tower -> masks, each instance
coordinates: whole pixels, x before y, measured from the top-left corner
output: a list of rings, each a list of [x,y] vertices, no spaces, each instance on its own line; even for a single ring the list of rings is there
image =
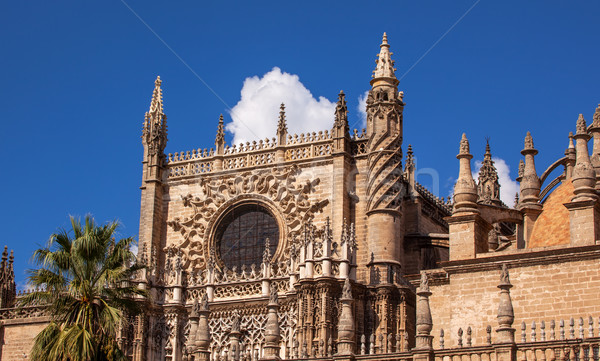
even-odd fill
[[[372,278],[371,283],[383,283],[390,282],[391,275],[389,271],[393,269],[399,270],[402,261],[403,253],[402,237],[401,202],[404,191],[402,179],[402,117],[404,105],[402,96],[397,87],[399,82],[394,73],[394,62],[391,58],[390,46],[387,41],[387,35],[384,33],[373,76],[370,83],[372,87],[368,94],[367,103],[368,170],[367,179],[367,241],[371,254],[371,261],[376,280]]]
[[[167,141],[167,118],[163,110],[163,102],[160,76],[156,78],[149,111],[145,115],[142,133],[142,142],[144,150],[142,184],[140,188],[142,192],[141,199],[140,229],[139,238],[139,258],[147,261],[150,268],[156,267],[157,263],[156,255],[159,253],[162,215],[163,181],[166,169],[166,157],[164,151]]]
[[[0,308],[6,308],[13,307],[15,302],[16,296],[16,287],[13,266],[13,251],[10,252],[10,257],[8,257],[8,251],[6,245],[2,254],[2,259],[0,263]]]

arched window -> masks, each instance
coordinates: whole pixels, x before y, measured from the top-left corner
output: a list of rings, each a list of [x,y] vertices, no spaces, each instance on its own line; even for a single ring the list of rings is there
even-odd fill
[[[230,210],[222,219],[217,227],[216,238],[216,243],[219,252],[220,258],[227,267],[231,268],[235,266],[239,269],[243,265],[249,266],[253,264],[259,265],[262,261],[263,253],[265,249],[265,240],[269,237],[271,254],[275,254],[279,240],[279,227],[276,220],[266,208],[258,204],[244,204]]]

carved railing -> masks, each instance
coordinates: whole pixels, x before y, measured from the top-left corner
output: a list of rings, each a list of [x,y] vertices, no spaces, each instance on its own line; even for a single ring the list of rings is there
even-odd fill
[[[452,212],[452,204],[448,202],[445,202],[441,199],[436,196],[419,183],[415,181],[415,187],[418,193],[423,197],[428,200],[443,212],[445,213],[444,216],[450,215]],[[448,200],[450,201],[450,197]]]
[[[222,156],[222,170],[229,170],[273,165],[275,163],[276,149],[278,145],[275,138],[267,139],[239,144],[240,145],[225,146]],[[284,162],[291,162],[330,156],[334,147],[331,133],[326,130],[310,133],[297,135],[289,135],[286,144],[282,148],[284,152]],[[215,151],[211,149],[200,149],[167,154],[167,179],[174,179],[201,175],[214,172]],[[364,129],[360,134],[355,130],[350,145],[352,156],[367,154],[366,144],[368,140]]]
[[[19,308],[17,307],[0,309],[0,320],[17,319],[25,319],[29,318],[47,316],[46,309],[44,306],[26,306],[28,307]]]

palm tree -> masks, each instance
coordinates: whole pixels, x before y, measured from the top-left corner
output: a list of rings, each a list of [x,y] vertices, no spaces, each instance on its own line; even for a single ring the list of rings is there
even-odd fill
[[[135,256],[129,248],[135,243],[134,238],[125,238],[115,242],[115,232],[119,223],[113,222],[99,227],[88,214],[83,225],[79,219],[70,216],[72,230],[68,231],[63,229],[51,236],[45,248],[40,248],[34,252],[33,259],[39,268],[29,271],[29,283],[38,290],[21,298],[20,305],[44,305],[52,321],[36,336],[29,359],[43,361],[114,361],[126,359],[116,343],[116,330],[124,313],[131,315],[139,313],[139,303],[132,298],[136,295],[146,296],[145,292],[135,287],[129,281],[142,266],[135,262]]]

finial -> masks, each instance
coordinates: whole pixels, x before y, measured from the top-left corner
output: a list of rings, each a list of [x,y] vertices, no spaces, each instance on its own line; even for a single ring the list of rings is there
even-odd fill
[[[334,129],[334,133],[338,129],[342,132],[336,136],[346,136],[349,130],[348,120],[347,116],[348,112],[344,92],[340,91],[338,95],[338,100],[336,105],[335,114]]]
[[[162,114],[163,110],[163,99],[161,86],[162,82],[159,75],[155,81],[155,89],[154,89],[149,112],[150,113],[152,114],[157,112]]]
[[[569,144],[568,149],[575,149],[574,143],[573,140],[573,136],[574,138],[573,132],[569,132]]]
[[[409,144],[407,150],[407,155],[406,159],[405,168],[406,169],[410,167],[414,166],[414,161],[413,152],[411,144]]]
[[[534,149],[534,146],[532,137],[530,132],[528,130],[524,141],[524,149],[526,150],[530,149]]]
[[[586,122],[582,114],[579,114],[576,125],[576,134],[587,134],[587,129]]]
[[[151,156],[150,164],[155,165],[161,162],[165,155],[163,152],[167,142],[167,127],[166,116],[163,110],[163,100],[161,86],[162,82],[158,76],[155,82],[155,87],[153,91],[151,102],[149,109],[145,114],[142,133],[142,141],[148,149],[149,156]]]
[[[280,106],[279,119],[277,132],[280,133],[287,133],[287,128],[285,112],[285,104],[282,102]]]
[[[524,174],[525,164],[523,160],[521,159],[519,162],[518,173],[518,177],[521,178],[522,178]]]
[[[392,52],[388,51],[390,47],[388,43],[387,35],[388,34],[384,33],[377,60],[376,61],[377,65],[373,73],[373,79],[371,82],[372,86],[378,79],[383,78],[389,85],[398,86],[398,81],[395,76],[394,71],[396,70],[394,67],[394,62],[391,58]]]
[[[485,155],[483,156],[491,158],[491,152],[489,142],[490,137],[486,137],[486,144]]]
[[[504,263],[502,266],[501,274],[500,281],[501,279],[501,284],[506,285],[510,285],[509,273],[507,265]]]
[[[344,284],[342,292],[342,299],[352,299],[352,290],[350,280],[349,278],[346,278]]]
[[[224,144],[224,121],[223,114],[220,114],[218,125],[217,133],[215,143],[215,144],[218,148],[220,144]]]
[[[205,295],[204,293],[200,302],[199,311],[209,311],[209,303],[208,298],[206,292]]]
[[[267,264],[268,263],[269,263],[271,257],[270,248],[270,239],[267,237],[265,240],[265,249],[263,253],[263,263]]]
[[[387,33],[385,31],[383,34],[382,42],[381,46],[388,45]]]
[[[600,104],[598,104],[598,107],[597,107],[593,116],[593,120],[592,125],[595,127],[600,127]]]
[[[468,154],[470,153],[470,149],[468,140],[466,136],[466,133],[463,133],[462,136],[460,143],[460,149],[459,154]]]
[[[576,160],[572,176],[575,196],[573,197],[572,201],[595,200],[598,198],[595,188],[596,184],[596,174],[591,162],[588,149],[588,140],[592,137],[588,134],[585,120],[582,114],[579,114],[576,125],[576,133],[573,137],[576,143]],[[574,237],[572,237],[572,242],[575,242]]]
[[[276,285],[273,283],[272,282],[270,289],[269,305],[277,305],[279,304],[278,299],[278,291]]]
[[[429,291],[428,278],[427,273],[422,271],[421,273],[420,284],[420,288],[419,286],[420,291]]]
[[[193,303],[192,308],[191,315],[190,313],[190,318],[195,318],[199,316],[200,306],[200,304],[197,298],[196,298]]]

